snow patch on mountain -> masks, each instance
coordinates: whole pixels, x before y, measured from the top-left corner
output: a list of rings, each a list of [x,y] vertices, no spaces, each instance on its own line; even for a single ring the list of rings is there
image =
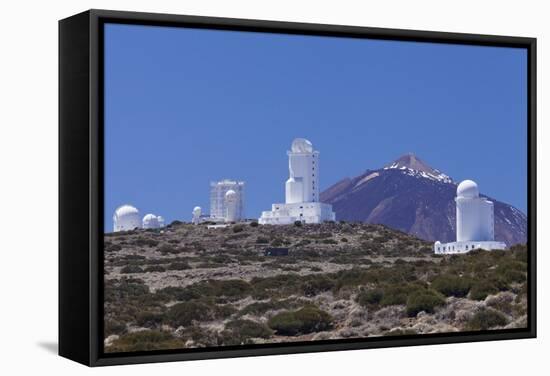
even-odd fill
[[[444,183],[448,183],[452,184],[453,182],[452,178],[447,175],[436,170],[431,170],[434,172],[429,172],[421,171],[405,166],[401,166],[394,162],[393,164],[384,168],[384,170],[398,170],[407,175],[420,178],[424,178]]]

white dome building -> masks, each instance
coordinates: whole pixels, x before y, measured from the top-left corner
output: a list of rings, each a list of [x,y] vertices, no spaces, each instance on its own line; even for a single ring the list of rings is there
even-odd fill
[[[228,222],[235,222],[237,219],[237,207],[238,197],[237,193],[233,190],[229,189],[225,194],[225,202],[226,210],[225,221]]]
[[[290,224],[298,221],[306,223],[320,223],[335,219],[335,214],[332,210],[332,205],[319,202],[319,151],[314,150],[312,143],[308,140],[303,138],[295,138],[291,144],[290,150],[287,153],[289,160],[289,177],[285,184],[285,203],[277,204],[272,204],[272,211],[263,211],[259,221],[260,224]]]
[[[479,190],[477,185],[478,184],[471,180],[464,180],[458,185],[457,190],[457,197],[468,198],[475,198],[479,197]]]
[[[202,215],[202,210],[200,206],[196,206],[193,210],[192,213],[192,223],[196,225],[200,223],[201,213]]]
[[[156,229],[161,227],[159,222],[159,218],[155,215],[150,213],[150,214],[145,215],[142,220],[142,227],[145,229]]]
[[[141,228],[141,220],[140,215],[138,209],[133,206],[125,204],[121,206],[116,209],[113,218],[113,232],[128,231],[133,230],[137,228]]]
[[[488,250],[497,249],[506,249],[506,243],[494,241],[494,203],[484,198],[479,196],[479,190],[477,184],[471,180],[464,180],[458,186],[455,200],[456,204],[456,242],[443,244],[437,240],[434,245],[434,252],[439,254],[456,253],[465,253],[477,248]]]
[[[313,153],[313,147],[312,143],[308,140],[304,138],[298,138],[294,139],[291,145],[291,152],[294,153]]]

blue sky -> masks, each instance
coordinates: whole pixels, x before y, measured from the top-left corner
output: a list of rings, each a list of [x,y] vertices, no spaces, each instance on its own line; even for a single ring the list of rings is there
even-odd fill
[[[380,168],[405,153],[413,152],[430,165],[458,180],[469,178],[478,182],[482,193],[513,205],[526,213],[527,195],[527,111],[526,50],[521,49],[242,32],[109,24],[105,28],[105,224],[107,232],[112,229],[112,213],[117,206],[126,203],[134,204],[144,214],[151,212],[165,216],[167,223],[175,219],[190,220],[192,207],[198,205],[209,211],[209,181],[230,178],[246,181],[246,217],[257,217],[273,203],[284,201],[284,182],[288,176],[287,151],[294,137],[307,137],[321,153],[321,190],[343,178],[355,176],[367,169]]]

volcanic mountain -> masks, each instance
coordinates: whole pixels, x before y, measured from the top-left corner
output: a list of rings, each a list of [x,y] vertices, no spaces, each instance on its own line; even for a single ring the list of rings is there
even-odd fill
[[[429,166],[412,153],[399,158],[390,164],[378,170],[368,170],[361,175],[353,178],[346,178],[336,183],[321,193],[320,198],[322,202],[332,204],[337,220],[354,221],[381,224],[416,236],[426,240],[448,242],[456,240],[456,211],[455,200],[457,183],[451,178],[440,171]],[[481,194],[494,203],[495,231],[495,240],[505,242],[508,246],[526,242],[527,228],[527,218],[524,213],[512,206]]]

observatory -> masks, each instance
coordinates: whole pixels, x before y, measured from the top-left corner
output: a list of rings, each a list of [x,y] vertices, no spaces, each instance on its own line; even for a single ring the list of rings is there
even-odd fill
[[[148,214],[143,217],[142,222],[142,227],[145,229],[156,229],[160,228],[164,226],[164,218],[160,216],[157,216],[153,214]]]
[[[227,206],[228,203],[226,195],[228,191],[232,191],[235,195],[231,200],[231,205],[234,205],[235,209],[234,215],[232,221],[239,221],[245,218],[244,213],[244,191],[245,183],[242,181],[238,181],[226,179],[219,181],[210,183],[210,216],[209,221],[218,222],[225,222],[228,213]]]
[[[237,220],[238,206],[238,196],[236,192],[234,190],[230,189],[225,194],[225,204],[226,210],[225,221],[228,222],[234,222]]]
[[[201,221],[202,208],[199,206],[197,206],[193,209],[192,214],[192,223],[196,225],[198,225]]]
[[[137,228],[141,228],[141,220],[140,215],[138,209],[130,205],[125,204],[121,206],[116,209],[113,218],[114,232],[124,231],[128,231],[133,230]]]
[[[298,221],[306,223],[320,223],[326,221],[335,219],[335,215],[332,209],[332,205],[319,202],[319,151],[315,151],[312,144],[309,140],[302,138],[297,138],[292,141],[291,150],[287,152],[289,160],[289,178],[285,184],[285,203],[277,204],[272,204],[272,211],[263,211],[259,221],[260,224],[290,224]]]
[[[494,241],[494,206],[492,202],[483,197],[479,197],[479,190],[477,184],[471,180],[464,180],[457,186],[457,195],[455,199],[456,205],[456,242],[448,243],[435,242],[434,247],[435,254],[465,253],[478,248],[489,250],[506,248],[506,243]]]

